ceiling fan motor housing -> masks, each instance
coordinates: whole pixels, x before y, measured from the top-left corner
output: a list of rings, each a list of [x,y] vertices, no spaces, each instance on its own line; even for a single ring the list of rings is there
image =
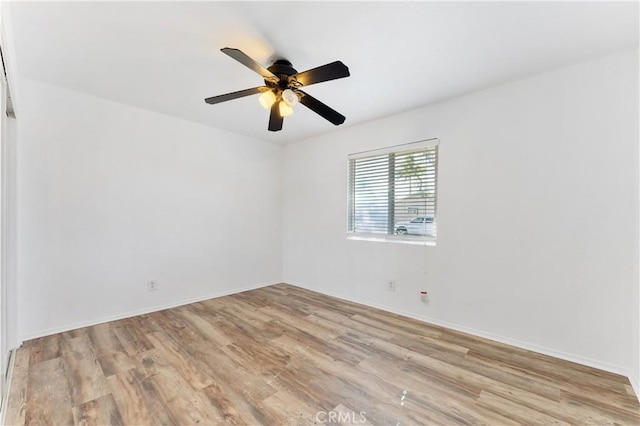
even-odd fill
[[[290,84],[289,80],[289,76],[297,74],[297,70],[293,68],[291,62],[285,59],[280,59],[273,62],[275,63],[266,69],[275,75],[279,78],[279,82],[275,84],[265,79],[265,84],[269,87],[277,88],[283,90],[289,88]]]

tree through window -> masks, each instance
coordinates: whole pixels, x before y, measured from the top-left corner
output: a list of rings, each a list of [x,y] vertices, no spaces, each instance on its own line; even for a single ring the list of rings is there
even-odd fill
[[[404,145],[391,149],[351,155],[349,159],[349,197],[348,230],[351,235],[369,236],[394,236],[390,239],[425,241],[435,241],[436,233],[436,201],[438,149],[436,139],[417,143]]]

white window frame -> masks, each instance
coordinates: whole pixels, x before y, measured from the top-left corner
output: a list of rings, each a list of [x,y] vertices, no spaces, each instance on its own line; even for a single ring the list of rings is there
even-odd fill
[[[437,239],[437,211],[438,185],[439,139],[433,138],[414,142],[408,143],[372,150],[349,154],[347,164],[347,238],[350,240],[357,240],[421,245],[425,246],[435,246]],[[427,148],[436,147],[435,176],[435,205],[433,209],[433,224],[435,231],[435,236],[403,235],[354,231],[351,229],[352,223],[352,210],[354,201],[352,191],[351,160],[354,160],[394,153],[401,154],[413,151],[426,149]]]

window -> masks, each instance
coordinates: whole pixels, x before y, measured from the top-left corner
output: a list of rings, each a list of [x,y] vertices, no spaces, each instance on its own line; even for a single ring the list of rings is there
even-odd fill
[[[349,238],[422,243],[435,243],[437,229],[436,206],[438,149],[437,140],[433,139],[384,149],[349,155],[349,165],[348,234]]]

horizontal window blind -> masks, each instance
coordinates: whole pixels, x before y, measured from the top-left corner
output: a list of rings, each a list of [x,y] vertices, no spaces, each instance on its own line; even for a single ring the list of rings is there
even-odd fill
[[[438,146],[421,144],[417,147],[412,144],[400,146],[395,150],[385,150],[383,154],[376,152],[351,156],[349,160],[349,194],[348,229],[350,233],[360,234],[397,235],[410,239],[435,240],[436,234],[436,209]]]

